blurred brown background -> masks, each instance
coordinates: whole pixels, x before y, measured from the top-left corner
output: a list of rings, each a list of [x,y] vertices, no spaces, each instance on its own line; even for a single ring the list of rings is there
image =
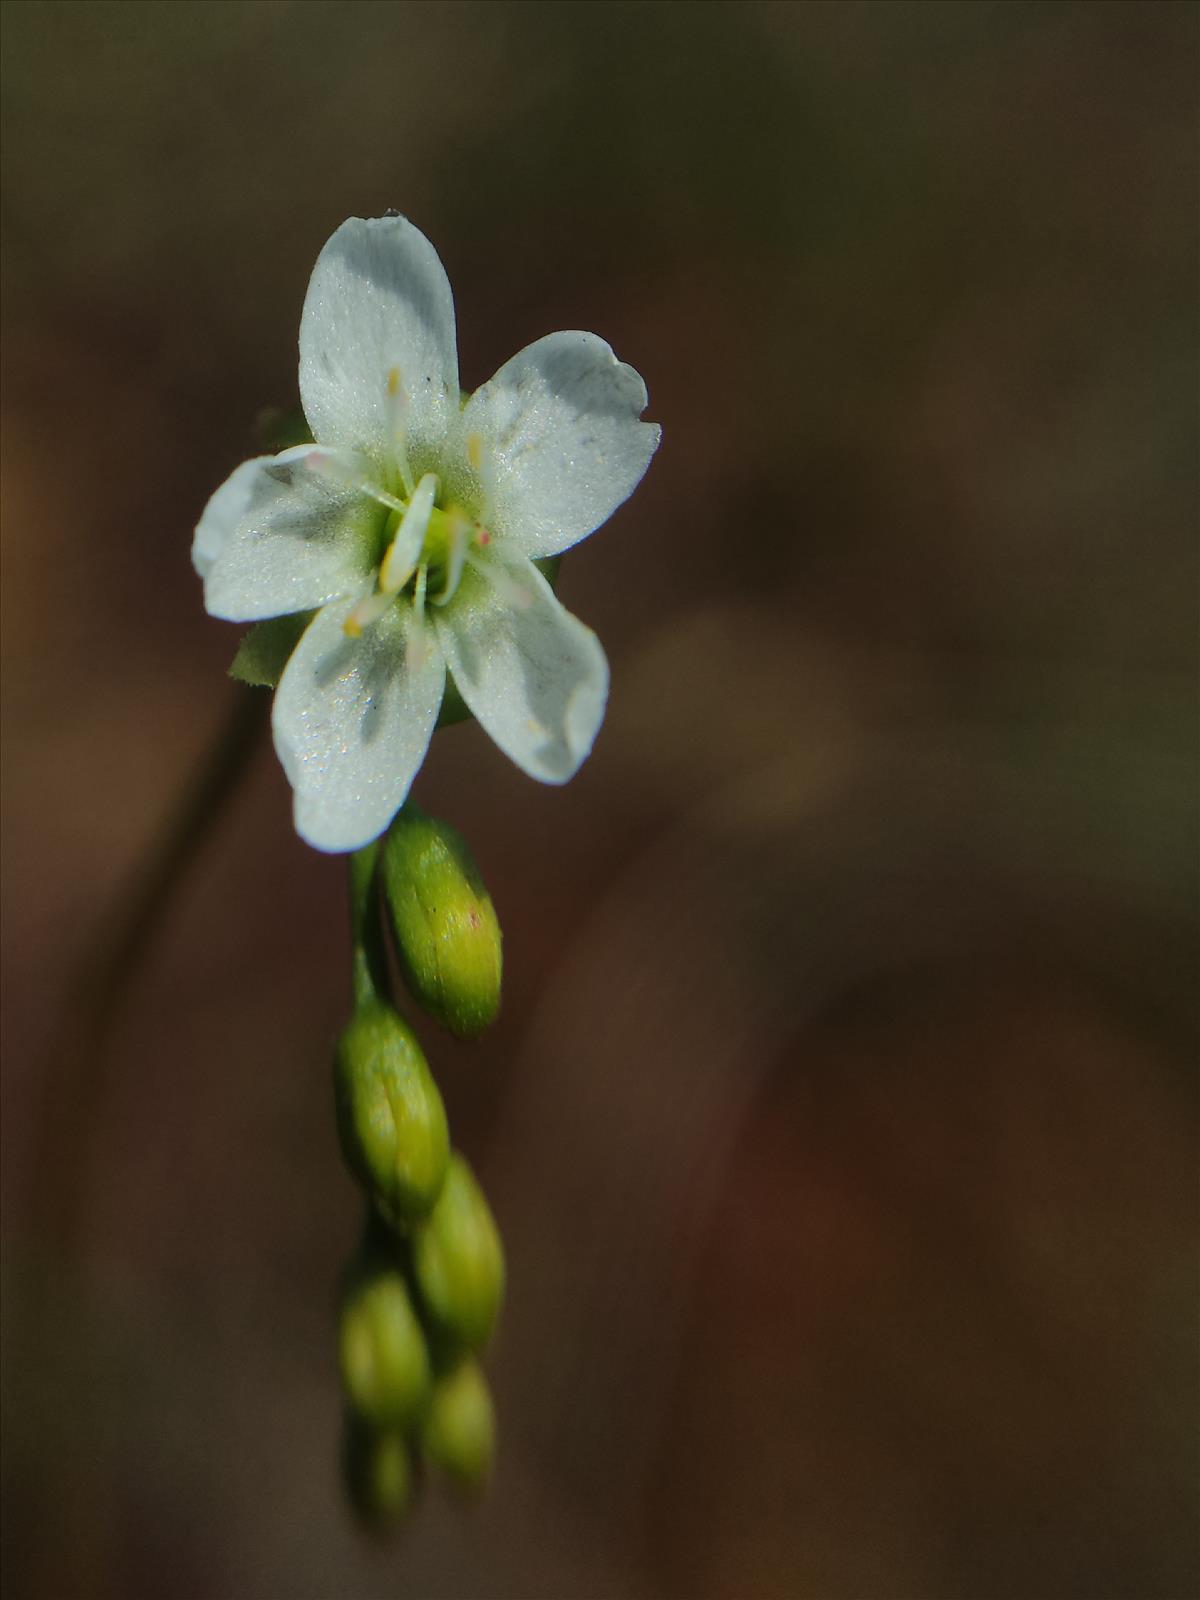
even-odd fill
[[[1189,4],[7,4],[4,8],[4,1552],[6,1597],[477,1597],[885,1600],[1193,1595],[1198,1583],[1195,1207],[1197,10]],[[470,838],[506,926],[506,1010],[494,1034],[470,1049],[423,1030],[459,1142],[482,1170],[510,1248],[510,1303],[492,1365],[504,1433],[494,1492],[474,1513],[429,1496],[398,1545],[365,1544],[340,1500],[332,1295],[358,1216],[334,1139],[327,1064],[348,1001],[342,867],[296,841],[286,786],[266,740],[170,906],[101,1046],[79,1038],[79,972],[226,713],[235,630],[206,618],[188,553],[204,499],[253,445],[259,408],[294,402],[297,315],[317,249],[345,216],[406,212],[438,245],[455,288],[465,384],[553,327],[595,329],[645,375],[665,441],[639,494],[565,566],[561,592],[610,649],[612,708],[592,759],[566,792],[529,783],[472,727],[439,735],[417,794]]]

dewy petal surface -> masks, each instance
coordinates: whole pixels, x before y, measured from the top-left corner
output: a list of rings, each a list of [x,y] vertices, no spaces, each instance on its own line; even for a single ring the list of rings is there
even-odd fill
[[[498,746],[529,775],[544,782],[563,783],[572,776],[589,753],[604,715],[608,686],[608,664],[596,635],[562,606],[541,574],[528,560],[517,557],[506,562],[497,581],[473,570],[466,571],[452,605],[434,619],[446,660],[467,705]]]
[[[469,399],[463,418],[464,434],[478,433],[492,460],[495,529],[515,548],[531,558],[558,554],[591,533],[629,496],[643,476],[661,436],[658,425],[638,420],[647,402],[646,386],[633,368],[619,361],[606,342],[589,332],[557,332],[544,337],[518,353]]]
[[[336,231],[321,252],[311,278],[301,318],[299,383],[304,413],[319,443],[363,450],[383,464],[394,460],[397,421],[404,424],[410,455],[435,447],[458,416],[459,396],[454,306],[449,282],[437,253],[422,233],[403,217],[349,220]],[[398,392],[389,397],[389,373],[398,372]]]
[[[251,621],[311,609],[360,588],[370,568],[374,534],[386,514],[358,491],[307,470],[303,463],[311,447],[297,446],[278,455],[257,458],[239,466],[210,499],[195,531],[192,562],[205,581],[205,605],[211,615],[233,621]]]
[[[272,721],[276,750],[295,792],[295,825],[300,835],[319,850],[338,852],[361,848],[384,830],[405,799],[428,748],[442,699],[446,669],[433,637],[426,631],[424,659],[411,671],[406,657],[412,610],[399,604],[356,639],[347,638],[342,627],[356,599],[327,606],[312,621],[288,663],[275,696]]]

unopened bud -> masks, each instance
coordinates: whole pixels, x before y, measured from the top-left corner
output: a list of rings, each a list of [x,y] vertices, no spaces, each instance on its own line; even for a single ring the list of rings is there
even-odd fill
[[[401,1523],[410,1505],[415,1487],[413,1467],[404,1438],[395,1431],[378,1432],[352,1416],[347,1419],[343,1453],[343,1467],[346,1490],[353,1506],[366,1525],[379,1533],[392,1529]]]
[[[340,1038],[335,1055],[335,1091],[339,1132],[347,1163],[367,1188],[382,1213],[393,1223],[409,1222],[427,1214],[442,1187],[449,1151],[447,1123],[442,1099],[415,1036],[391,1008],[375,1000],[360,1008]]]
[[[413,1260],[418,1287],[424,1304],[440,1330],[470,1348],[480,1348],[491,1335],[504,1293],[504,1258],[498,1230],[482,1192],[465,1161],[455,1154],[450,1161],[442,1191],[426,1223],[416,1231],[413,1244]]]
[[[358,1415],[378,1428],[409,1426],[418,1417],[430,1394],[431,1374],[427,1344],[399,1267],[377,1263],[364,1269],[349,1287],[341,1309],[339,1348],[341,1374],[347,1398]]]
[[[459,1036],[474,1036],[490,1024],[499,1009],[501,981],[501,935],[494,908],[475,864],[461,836],[449,826],[423,814],[410,804],[399,813],[385,838],[380,857],[381,875],[400,962],[411,990],[422,1006]]]
[[[471,1357],[465,1357],[450,1371],[436,1380],[422,1430],[421,1442],[427,1458],[463,1487],[477,1488],[486,1481],[493,1459],[495,1444],[495,1421],[493,1404],[486,1382],[478,1365]]]

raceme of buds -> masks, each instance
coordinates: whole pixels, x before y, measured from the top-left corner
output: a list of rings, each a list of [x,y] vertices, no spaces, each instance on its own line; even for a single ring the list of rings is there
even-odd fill
[[[391,1008],[377,999],[360,1006],[339,1040],[335,1055],[335,1091],[339,1131],[347,1163],[367,1188],[380,1211],[395,1225],[403,1225],[426,1215],[438,1197],[447,1169],[449,1138],[443,1102],[415,1036]]]
[[[425,1307],[441,1332],[475,1350],[483,1346],[492,1332],[504,1292],[504,1258],[498,1230],[482,1192],[465,1161],[455,1154],[450,1161],[442,1191],[425,1224],[416,1231],[413,1241],[413,1261],[417,1284]]]
[[[454,829],[408,805],[397,816],[384,840],[380,858],[381,877],[400,962],[411,991],[422,1006],[458,1036],[474,1036],[490,1025],[499,1008],[501,980],[501,934],[493,905],[464,841]]]
[[[341,1373],[346,1394],[357,1415],[379,1429],[408,1427],[416,1421],[430,1396],[431,1376],[427,1345],[403,1277],[397,1266],[378,1262],[362,1270],[351,1283],[342,1306],[339,1337]]]
[[[478,1364],[470,1357],[464,1357],[448,1372],[437,1378],[423,1423],[421,1441],[425,1456],[463,1488],[482,1487],[490,1472],[495,1446],[495,1417],[490,1393]]]

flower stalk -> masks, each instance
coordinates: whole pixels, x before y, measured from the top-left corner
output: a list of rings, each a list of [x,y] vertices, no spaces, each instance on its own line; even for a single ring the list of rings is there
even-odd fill
[[[351,941],[351,985],[355,1009],[360,1010],[383,999],[388,991],[387,967],[376,893],[376,876],[380,850],[379,841],[374,841],[349,857],[349,898]]]

